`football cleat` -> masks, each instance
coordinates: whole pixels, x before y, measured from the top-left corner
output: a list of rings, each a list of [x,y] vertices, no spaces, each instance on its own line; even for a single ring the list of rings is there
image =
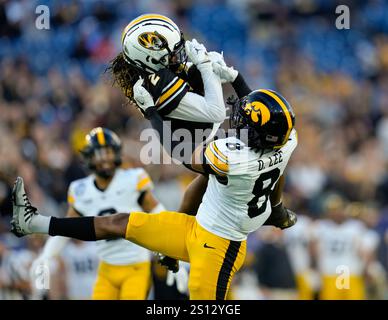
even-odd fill
[[[23,178],[17,176],[12,192],[13,216],[11,222],[11,232],[15,234],[18,238],[32,233],[29,226],[33,216],[37,214],[37,209],[32,206],[25,191]]]

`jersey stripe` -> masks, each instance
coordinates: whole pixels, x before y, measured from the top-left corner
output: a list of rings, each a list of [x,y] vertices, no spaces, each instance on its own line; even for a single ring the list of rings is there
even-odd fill
[[[146,186],[150,185],[152,182],[149,176],[147,176],[143,178],[138,182],[136,189],[139,191],[144,190]]]
[[[264,93],[270,96],[278,102],[286,116],[287,121],[288,125],[288,128],[286,136],[286,140],[287,140],[290,134],[290,132],[292,128],[292,122],[290,113],[284,102],[273,92],[268,90],[263,89],[259,90],[259,91]]]
[[[175,77],[168,85],[163,88],[162,93],[162,94],[168,90],[178,79],[178,77]]]
[[[228,173],[229,167],[227,162],[219,157],[210,144],[206,149],[205,152],[205,157],[212,169],[219,175],[225,176]]]
[[[184,83],[184,84],[176,93],[163,103],[159,105],[158,109],[160,110],[165,108],[166,106],[170,104],[171,100],[172,101],[179,95],[183,92],[186,87],[187,89],[187,83]],[[170,113],[173,110],[169,110],[166,114]],[[162,110],[165,111],[167,110]],[[176,106],[177,108],[177,105]]]
[[[70,194],[68,194],[67,199],[68,204],[72,205],[73,203],[74,205],[75,200],[74,196]]]
[[[176,81],[176,82],[169,90],[162,94],[160,98],[159,99],[158,104],[160,105],[175,93],[179,90],[179,88],[185,84],[184,80],[180,79]]]
[[[214,150],[220,158],[226,162],[228,161],[227,155],[226,157],[218,148],[215,142],[212,142],[211,145],[214,149]]]

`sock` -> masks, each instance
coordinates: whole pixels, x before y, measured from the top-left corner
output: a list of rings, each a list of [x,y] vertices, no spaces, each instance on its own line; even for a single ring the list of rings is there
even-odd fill
[[[94,225],[94,217],[66,218],[58,218],[52,217],[50,222],[49,229],[49,235],[54,236],[63,236],[77,239],[87,241],[96,241],[96,237]]]
[[[48,234],[50,221],[52,217],[45,216],[38,214],[40,215],[33,215],[32,218],[31,223],[30,221],[29,227],[33,233],[39,233]]]

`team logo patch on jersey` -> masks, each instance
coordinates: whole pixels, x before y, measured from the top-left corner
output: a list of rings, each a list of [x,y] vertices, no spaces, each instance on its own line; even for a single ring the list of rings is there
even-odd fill
[[[75,188],[74,191],[74,192],[76,196],[82,196],[86,189],[86,185],[83,183],[78,184]]]
[[[161,50],[165,48],[167,42],[165,38],[161,35],[157,33],[151,32],[146,32],[139,35],[138,40],[139,44],[145,48],[148,49],[157,51]]]
[[[258,123],[260,120],[260,125],[262,126],[267,123],[270,119],[270,112],[267,106],[265,106],[262,102],[256,101],[255,101],[251,103],[247,103],[244,109],[247,115],[250,115],[253,122]]]

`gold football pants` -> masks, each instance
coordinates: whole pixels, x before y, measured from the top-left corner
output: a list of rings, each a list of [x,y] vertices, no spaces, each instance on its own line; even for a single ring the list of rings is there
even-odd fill
[[[245,258],[246,252],[246,241],[233,241],[222,238],[207,231],[198,224],[195,217],[182,213],[165,211],[159,213],[151,214],[140,212],[131,212],[126,231],[126,239],[146,248],[183,261],[190,262],[189,291],[190,295],[190,299],[197,300],[216,300],[214,299],[224,300],[230,287],[231,280],[234,275],[241,267]]]
[[[365,300],[365,289],[364,282],[362,277],[357,275],[351,275],[349,278],[349,284],[348,288],[338,288],[336,284],[337,280],[337,276],[325,275],[322,278],[322,287],[320,293],[320,300]]]
[[[112,265],[102,261],[99,266],[98,273],[93,292],[92,298],[95,300],[144,300],[147,298],[151,283],[151,262],[144,262],[127,265]]]

